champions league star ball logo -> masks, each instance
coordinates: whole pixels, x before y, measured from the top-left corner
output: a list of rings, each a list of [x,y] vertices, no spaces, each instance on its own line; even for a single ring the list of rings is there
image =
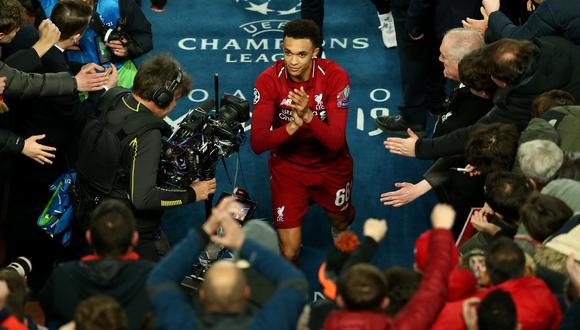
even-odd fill
[[[265,1],[261,0],[236,0],[236,2],[244,8],[247,12],[257,13],[259,17],[263,18],[267,17],[267,19],[254,21],[240,25],[241,29],[255,37],[263,33],[272,32],[282,32],[283,27],[289,20],[300,13],[301,4],[300,0],[280,0],[276,1],[272,0]]]

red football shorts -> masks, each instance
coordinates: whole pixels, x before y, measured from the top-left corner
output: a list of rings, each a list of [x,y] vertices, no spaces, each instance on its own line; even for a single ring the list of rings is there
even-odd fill
[[[300,227],[311,202],[318,204],[328,212],[338,214],[350,213],[353,175],[353,161],[351,157],[330,164],[325,168],[314,170],[291,163],[273,154],[269,159],[270,181],[272,196],[273,221],[276,228],[282,229]]]

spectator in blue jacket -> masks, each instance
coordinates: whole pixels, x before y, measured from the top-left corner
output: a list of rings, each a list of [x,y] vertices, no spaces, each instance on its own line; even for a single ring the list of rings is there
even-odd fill
[[[146,285],[155,309],[156,329],[295,329],[297,320],[307,300],[307,283],[303,274],[291,264],[278,255],[248,239],[232,216],[241,206],[232,198],[226,198],[214,208],[210,217],[201,227],[190,230],[187,235],[152,271]],[[205,308],[203,314],[193,308],[185,294],[180,290],[179,285],[183,278],[190,273],[191,267],[198,259],[201,252],[210,239],[215,243],[239,252],[240,256],[249,261],[252,267],[273,282],[276,287],[276,291],[267,303],[254,315],[246,314],[246,304],[250,293],[243,274],[231,261],[221,261],[214,264],[207,272],[200,293],[200,300]],[[218,235],[217,230],[220,226],[223,230],[223,236]]]

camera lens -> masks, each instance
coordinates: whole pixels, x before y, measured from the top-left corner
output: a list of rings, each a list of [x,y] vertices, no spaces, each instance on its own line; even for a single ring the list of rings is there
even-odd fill
[[[32,265],[30,260],[27,258],[23,256],[21,256],[9,264],[6,268],[9,269],[13,270],[23,277],[25,277],[30,273],[32,269]]]

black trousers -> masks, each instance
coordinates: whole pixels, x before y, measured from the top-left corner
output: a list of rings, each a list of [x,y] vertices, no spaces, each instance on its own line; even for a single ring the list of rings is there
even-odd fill
[[[399,53],[403,100],[399,107],[400,113],[407,122],[425,125],[427,112],[440,113],[445,99],[445,86],[446,80],[443,74],[443,65],[438,61],[440,41],[435,36],[433,30],[427,31],[421,40],[411,40],[405,27],[408,6],[397,6],[392,3],[391,8],[396,29],[397,47]]]
[[[319,28],[322,36],[323,36],[324,7],[324,0],[302,0],[301,9],[301,18],[313,20]]]

